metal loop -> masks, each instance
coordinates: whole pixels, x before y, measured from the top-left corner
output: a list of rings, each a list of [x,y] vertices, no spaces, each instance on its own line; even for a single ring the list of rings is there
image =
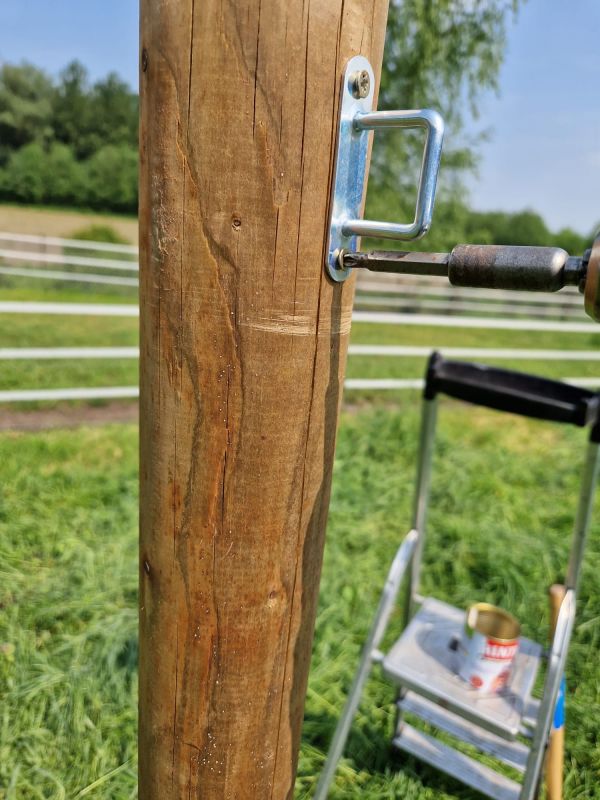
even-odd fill
[[[423,155],[414,220],[409,224],[354,219],[345,221],[342,228],[344,234],[403,240],[413,240],[422,237],[431,226],[438,173],[441,159],[444,131],[444,121],[439,113],[431,109],[400,111],[383,111],[363,113],[358,112],[354,118],[354,129],[359,130],[376,130],[382,128],[424,128],[427,134]]]
[[[329,275],[335,282],[343,282],[352,271],[340,264],[340,254],[345,251],[354,252],[358,249],[358,237],[362,235],[407,240],[416,239],[424,235],[431,225],[437,179],[443,142],[444,124],[440,115],[435,111],[428,109],[408,111],[373,111],[375,77],[369,61],[362,56],[355,56],[347,63],[342,84],[338,138],[330,208],[330,223],[326,255],[326,268]],[[359,219],[363,210],[366,185],[370,130],[389,128],[425,128],[426,136],[414,221],[408,224],[382,222]]]

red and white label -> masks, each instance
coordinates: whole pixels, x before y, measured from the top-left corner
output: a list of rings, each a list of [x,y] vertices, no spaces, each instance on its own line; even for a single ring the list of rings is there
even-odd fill
[[[507,683],[510,676],[511,668],[518,649],[518,640],[507,642],[490,638],[476,631],[472,631],[470,637],[465,637],[459,650],[462,656],[462,663],[458,674],[474,688],[484,693],[494,693],[500,691]]]
[[[518,641],[508,644],[504,642],[500,642],[491,638],[487,638],[486,644],[483,658],[487,660],[508,662],[512,662],[516,654],[518,647]]]

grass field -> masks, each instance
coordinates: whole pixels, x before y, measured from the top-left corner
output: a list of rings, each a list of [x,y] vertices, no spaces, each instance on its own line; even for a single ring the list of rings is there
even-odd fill
[[[125,800],[136,796],[137,586],[137,429],[127,425],[0,436],[0,800],[75,799]],[[478,412],[448,402],[441,417],[438,482],[434,484],[430,542],[426,555],[426,589],[461,606],[483,598],[510,608],[523,622],[526,634],[545,642],[547,635],[546,587],[563,573],[574,504],[583,438],[581,432]],[[340,431],[324,570],[296,796],[309,800],[392,556],[408,526],[418,427],[418,392],[350,392]],[[393,721],[393,692],[375,672],[353,731],[331,798],[475,799],[476,795],[410,759],[390,756],[388,743]],[[596,524],[590,542],[569,669],[566,800],[600,797],[600,739],[598,658],[600,654],[600,528]],[[352,343],[556,349],[597,349],[600,334],[559,334],[354,324]],[[137,345],[137,318],[0,315],[0,347]],[[136,360],[0,362],[0,389],[137,384]],[[41,283],[32,288],[22,279],[0,279],[1,299],[112,303],[135,301],[135,291]],[[348,361],[348,377],[421,377],[425,359],[352,357]],[[600,362],[496,362],[553,377],[598,377]]]
[[[31,347],[134,346],[138,343],[138,319],[130,317],[36,315],[25,314],[0,314],[0,347]],[[136,360],[106,360],[9,361],[0,362],[0,390],[44,388],[123,386],[138,384],[138,368]],[[102,292],[95,286],[81,287],[41,282],[32,287],[29,281],[12,278],[3,280],[0,276],[0,299],[7,301],[77,302],[84,303],[135,303],[138,297],[135,290],[118,288]],[[32,408],[36,404],[26,404]]]
[[[63,237],[68,238],[72,237],[75,232],[91,225],[107,225],[113,228],[123,239],[132,244],[137,244],[137,218],[120,215],[103,214],[86,211],[82,211],[4,204],[0,204],[0,230],[15,233]]]
[[[0,697],[0,799],[9,800],[48,798],[123,800],[136,797],[137,432],[134,426],[108,426],[100,429],[0,435]],[[508,418],[446,402],[441,413],[429,540],[426,552],[425,590],[462,606],[483,598],[509,608],[523,621],[525,633],[544,642],[547,635],[546,586],[563,573],[581,458],[582,432]],[[418,397],[409,391],[394,408],[367,409],[343,416],[336,457],[334,486],[296,796],[309,800],[392,556],[408,526],[418,426]],[[388,742],[393,722],[393,691],[375,672],[355,724],[345,758],[338,771],[332,798],[447,800],[477,796],[409,758],[390,756]],[[598,658],[600,654],[600,525],[595,523],[589,546],[569,667],[566,799],[599,798],[600,744]]]

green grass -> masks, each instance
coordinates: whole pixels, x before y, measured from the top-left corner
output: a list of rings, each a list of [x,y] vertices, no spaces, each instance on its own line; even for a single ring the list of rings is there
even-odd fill
[[[137,346],[139,319],[132,317],[39,315],[26,314],[0,314],[0,347],[36,347]],[[135,359],[65,360],[0,361],[0,390],[80,387],[135,386],[138,380],[138,365]],[[137,290],[128,288],[99,291],[97,286],[83,286],[43,283],[31,287],[29,281],[12,278],[4,280],[0,279],[0,299],[7,301],[72,302],[81,303],[107,303],[116,304],[137,302]],[[39,404],[28,403],[18,407],[43,407]]]
[[[68,283],[61,281],[46,281],[32,282],[30,278],[1,275],[0,280],[0,298],[4,301],[66,302],[109,304],[122,303],[137,303],[137,288],[128,286],[122,287],[109,285]],[[59,267],[60,271],[69,271],[63,269]]]
[[[37,204],[20,204],[8,201],[0,201],[0,207],[4,208],[17,209],[21,215],[26,215],[28,211],[39,212],[56,212],[61,214],[70,213],[76,213],[83,216],[102,217],[108,220],[113,219],[124,219],[137,221],[137,214],[124,212],[120,213],[99,211],[85,206],[69,205]]]
[[[583,443],[582,433],[446,403],[442,406],[434,471],[429,539],[425,554],[424,591],[464,607],[481,598],[508,608],[522,621],[525,634],[543,642],[548,637],[546,587],[564,574]],[[338,447],[319,616],[307,707],[298,797],[308,798],[347,692],[390,562],[410,520],[418,415],[405,394],[394,410],[365,411],[343,419]],[[393,690],[375,673],[369,683],[331,797],[406,798],[413,800],[479,797],[411,759],[390,755],[389,742],[393,727]],[[569,664],[566,798],[600,798],[596,777],[600,768],[599,722],[591,709],[599,707],[600,693],[597,664],[600,639],[600,548],[598,542],[600,525],[595,523],[585,564],[577,626]]]
[[[93,225],[108,226],[116,232],[119,237],[130,243],[137,243],[138,233],[137,220],[135,216],[98,213],[85,209],[75,210],[62,207],[58,208],[20,205],[0,202],[0,230],[37,235],[55,236],[71,238],[83,228],[88,228]]]
[[[352,327],[351,343],[364,344],[446,347],[509,348],[574,350],[596,350],[600,343],[600,333],[575,333],[447,328],[434,326],[406,326],[382,324],[355,323]],[[364,356],[352,355],[347,359],[347,378],[421,378],[424,374],[426,358],[413,357],[409,358]],[[600,377],[600,361],[547,361],[497,360],[485,358],[480,360],[506,368],[532,372],[551,378],[578,377]],[[347,392],[346,397],[353,402],[366,403],[381,403],[398,402],[405,392],[401,391],[360,390]]]
[[[393,357],[377,358],[353,355],[348,359],[347,378],[422,378],[425,370],[426,358],[403,358]],[[486,357],[484,363],[542,375],[553,378],[574,377],[600,377],[600,361],[548,361],[491,359]]]
[[[137,434],[135,426],[109,426],[100,429],[0,435],[0,796],[4,800],[89,797],[95,800],[125,800],[136,796]],[[426,591],[462,606],[480,598],[501,604],[522,619],[525,633],[545,642],[547,635],[546,587],[563,574],[584,443],[583,432],[480,411],[448,402],[441,409],[424,577]],[[416,395],[406,392],[394,406],[343,415],[338,444],[319,610],[305,720],[296,798],[310,798],[393,554],[409,524],[418,424]],[[409,758],[390,755],[388,743],[393,723],[393,690],[374,671],[336,778],[332,798],[432,800],[476,799],[476,795]],[[600,643],[600,525],[595,523],[590,538],[569,668],[566,800],[600,797],[599,657]]]
[[[559,349],[595,349],[600,341],[600,333],[562,333],[558,332],[473,329],[454,327],[422,326],[360,323],[354,323],[352,327],[352,339],[354,343],[373,344],[389,344],[445,346],[484,347],[502,347],[506,348],[517,347]]]
[[[0,504],[1,615],[0,620],[0,695],[3,699],[0,721],[0,798],[71,798],[88,796],[78,792],[117,768],[122,768],[115,778],[90,793],[90,797],[135,797],[136,658],[137,650],[136,522],[137,508],[136,430],[132,427],[114,427],[74,433],[59,432],[36,435],[4,434],[0,439],[2,494]]]

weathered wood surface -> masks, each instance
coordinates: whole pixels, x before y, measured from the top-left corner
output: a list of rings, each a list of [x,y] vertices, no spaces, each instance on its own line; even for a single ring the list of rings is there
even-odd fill
[[[388,0],[247,0],[243,2],[141,0],[141,184],[140,188],[141,300],[140,800],[292,798],[317,598],[336,429],[353,294],[352,282],[334,286],[323,275],[323,253],[341,76],[346,59],[361,52],[380,67]]]

